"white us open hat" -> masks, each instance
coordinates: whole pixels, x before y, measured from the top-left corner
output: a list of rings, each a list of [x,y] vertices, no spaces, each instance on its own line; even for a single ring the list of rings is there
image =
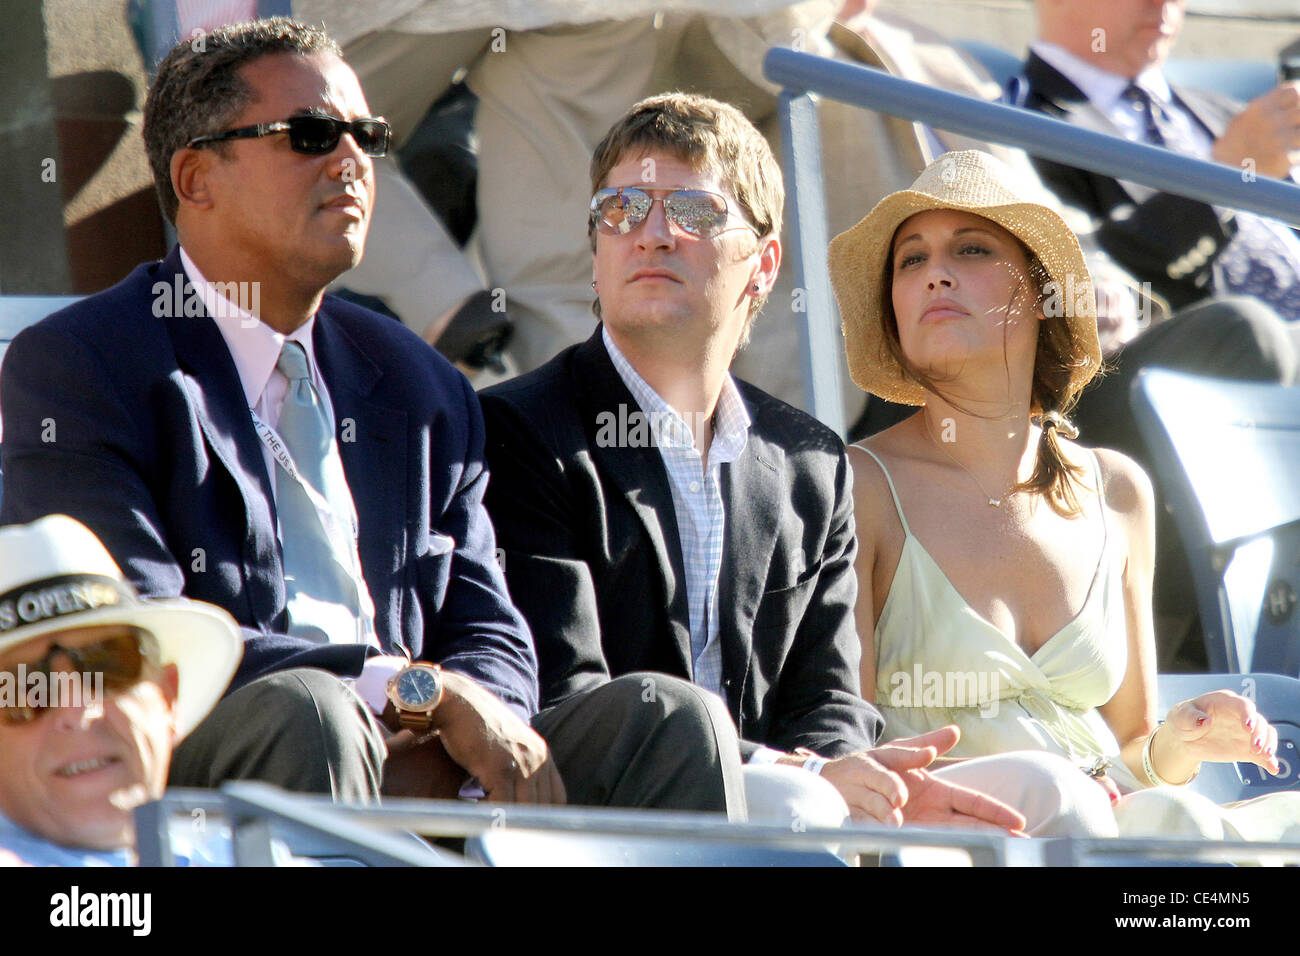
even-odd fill
[[[0,528],[0,653],[34,638],[66,629],[119,624],[144,629],[157,640],[162,664],[176,664],[179,680],[176,713],[177,741],[190,732],[208,713],[227,688],[242,654],[242,638],[236,622],[222,608],[189,599],[141,599],[95,535],[79,522],[65,515],[50,515],[29,524]]]

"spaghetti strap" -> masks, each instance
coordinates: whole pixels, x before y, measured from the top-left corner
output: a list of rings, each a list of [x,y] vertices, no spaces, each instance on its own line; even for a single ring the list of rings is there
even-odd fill
[[[910,528],[904,514],[895,486],[889,473],[882,460],[871,450],[860,444],[855,444],[854,447],[870,455],[877,463],[885,477],[906,536],[911,537]]]
[[[1103,527],[1103,553],[1109,543],[1110,533],[1104,489],[1099,458],[1094,449],[1088,449],[1093,461],[1097,495],[1099,502]]]

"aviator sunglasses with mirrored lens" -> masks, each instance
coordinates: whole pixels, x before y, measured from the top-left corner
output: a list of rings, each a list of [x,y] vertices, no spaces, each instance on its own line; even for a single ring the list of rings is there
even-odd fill
[[[386,156],[390,145],[391,131],[389,124],[381,118],[361,118],[348,122],[328,116],[312,115],[298,115],[283,121],[253,125],[193,138],[185,145],[190,148],[209,143],[241,138],[257,138],[283,132],[288,132],[290,145],[294,151],[309,155],[321,155],[331,153],[337,146],[344,133],[350,133],[360,149],[367,155],[377,157]]]
[[[158,655],[156,641],[150,633],[137,628],[129,628],[95,642],[72,648],[53,643],[38,661],[23,664],[24,680],[20,681],[15,669],[0,669],[0,677],[16,691],[12,701],[0,708],[0,719],[11,725],[30,724],[46,712],[54,701],[52,673],[72,671],[75,675],[102,674],[104,688],[121,691],[128,689],[142,678],[145,660],[157,663]],[[31,676],[38,673],[44,675],[46,691],[40,706],[33,704]],[[56,668],[53,661],[57,655],[63,656],[71,666]],[[26,689],[25,693],[17,694],[20,683]]]
[[[667,219],[688,234],[704,238],[714,237],[727,229],[730,215],[726,199],[719,194],[704,190],[687,188],[656,190],[666,193],[661,199],[653,198],[645,191],[634,187],[603,188],[593,196],[590,206],[590,220],[602,233],[620,235],[632,231],[646,219],[654,202],[662,201]],[[758,234],[758,229],[742,219],[741,224]]]

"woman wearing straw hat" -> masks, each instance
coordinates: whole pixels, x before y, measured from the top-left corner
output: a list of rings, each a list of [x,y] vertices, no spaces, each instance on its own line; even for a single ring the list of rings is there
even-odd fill
[[[1246,821],[1177,786],[1191,782],[1202,761],[1249,761],[1276,773],[1277,735],[1249,700],[1224,689],[1178,704],[1157,724],[1151,603],[1154,503],[1149,478],[1119,452],[1081,448],[1066,415],[1101,363],[1090,278],[1076,238],[1057,212],[1019,197],[1010,169],[985,152],[967,151],[942,155],[906,190],[887,196],[862,221],[830,243],[830,264],[853,380],[872,395],[920,407],[917,413],[853,448],[863,689],[886,716],[888,736],[913,735],[956,723],[962,738],[950,756],[967,757],[1018,750],[1049,750],[1088,772],[1110,793],[1121,832],[1166,831],[1276,839],[1300,816],[1286,799]]]

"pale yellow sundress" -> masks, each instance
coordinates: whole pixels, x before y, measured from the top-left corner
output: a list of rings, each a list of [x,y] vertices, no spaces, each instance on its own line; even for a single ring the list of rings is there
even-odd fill
[[[1096,708],[1116,694],[1127,667],[1127,633],[1119,543],[1102,506],[1103,544],[1087,596],[1077,615],[1030,655],[968,604],[909,528],[890,474],[876,454],[862,447],[881,466],[906,536],[892,584],[875,628],[876,704],[886,719],[885,739],[912,736],[955,723],[961,730],[961,739],[948,757],[974,757],[1024,750],[1044,750],[1062,755],[1085,769],[1102,757],[1111,761],[1107,773],[1125,794],[1143,787],[1119,758],[1118,742]],[[1300,792],[1271,795],[1224,809],[1198,794],[1178,788],[1159,788],[1165,799],[1153,799],[1154,790],[1125,797],[1115,809],[1120,833],[1217,836],[1260,840],[1300,839]],[[1094,471],[1100,488],[1100,475],[1094,454]],[[1139,807],[1145,819],[1134,819]]]

